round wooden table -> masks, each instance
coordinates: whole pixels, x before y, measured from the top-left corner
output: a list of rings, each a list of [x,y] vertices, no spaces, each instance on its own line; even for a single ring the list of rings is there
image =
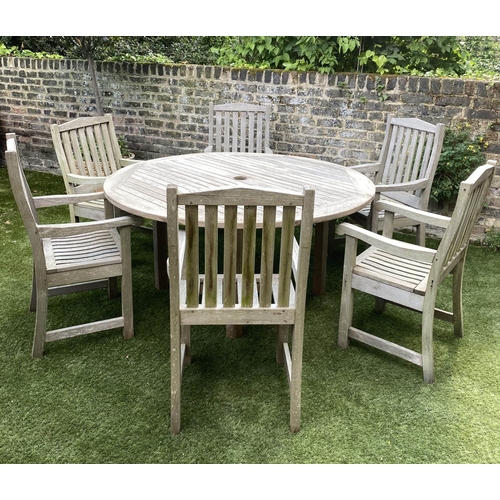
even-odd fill
[[[328,236],[329,222],[357,211],[369,204],[375,194],[375,188],[372,182],[364,175],[351,169],[329,162],[308,158],[276,154],[236,153],[199,153],[167,157],[137,163],[122,169],[108,177],[104,184],[104,190],[107,198],[113,205],[126,212],[153,220],[155,247],[155,271],[157,288],[166,288],[168,281],[166,269],[166,188],[168,184],[176,184],[181,192],[194,192],[213,188],[247,186],[302,192],[303,187],[316,189],[315,199],[314,220],[316,224],[315,235],[313,293],[320,295],[325,291]]]

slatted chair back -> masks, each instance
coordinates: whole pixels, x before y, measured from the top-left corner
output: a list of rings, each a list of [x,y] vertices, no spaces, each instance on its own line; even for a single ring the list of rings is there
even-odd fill
[[[413,191],[404,190],[400,191],[387,191],[382,194],[387,197],[421,210],[427,210],[432,184],[439,160],[444,136],[444,124],[434,125],[416,118],[399,118],[389,115],[387,121],[385,136],[381,151],[379,162],[381,166],[375,177],[375,185],[386,185],[403,184],[413,181],[426,180],[425,185]]]
[[[436,125],[414,118],[398,118],[388,115],[384,140],[378,162],[370,164],[357,165],[351,168],[364,173],[374,181],[376,192],[375,196],[370,205],[349,216],[355,222],[373,231],[381,231],[383,223],[383,214],[373,209],[376,203],[380,198],[390,199],[407,206],[421,210],[427,210],[433,181],[439,160],[444,139],[445,125],[440,123]],[[415,226],[418,245],[425,246],[425,224],[417,224],[410,218],[397,213],[393,226],[398,228],[410,226]]]
[[[269,146],[270,124],[270,105],[260,105],[239,103],[218,105],[210,102],[209,107],[209,145],[204,152],[238,152],[261,153],[273,153]]]
[[[242,188],[220,189],[197,193],[178,193],[176,186],[168,186],[167,191],[167,219],[169,254],[172,387],[172,432],[177,433],[180,429],[180,383],[190,325],[237,325],[270,324],[293,327],[292,354],[290,358],[287,342],[279,341],[277,357],[284,357],[289,377],[291,396],[290,429],[298,431],[300,419],[300,396],[301,362],[306,294],[310,252],[315,191],[307,190],[300,194]],[[300,243],[295,240],[296,212],[301,210]],[[178,236],[179,214],[185,223],[185,239]],[[242,231],[242,252],[238,253],[238,231]],[[204,226],[204,243],[199,237],[200,220]],[[219,260],[219,237],[223,243]],[[262,228],[260,239],[257,235],[258,226]]]
[[[56,124],[51,126],[51,134],[57,158],[65,184],[67,193],[77,193],[90,192],[102,189],[102,184],[107,177],[122,167],[133,162],[123,158],[120,149],[111,113],[103,116],[87,117],[79,118],[60,125]],[[102,203],[71,205],[69,210],[73,223],[79,216],[99,220],[104,218]]]
[[[477,168],[465,181],[461,182],[456,205],[450,221],[439,246],[433,265],[433,270],[440,283],[455,266],[457,261],[465,257],[472,231],[482,210],[484,201],[489,192],[495,171],[494,162],[489,163]]]

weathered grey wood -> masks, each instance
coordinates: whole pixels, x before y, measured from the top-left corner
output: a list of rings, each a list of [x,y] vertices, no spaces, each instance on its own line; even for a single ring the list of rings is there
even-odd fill
[[[348,347],[348,338],[352,338],[422,366],[424,381],[431,384],[434,380],[433,331],[434,318],[452,322],[456,336],[463,336],[462,286],[464,265],[471,232],[482,208],[493,178],[496,162],[490,161],[485,165],[478,168],[461,184],[455,210],[451,218],[430,214],[389,201],[378,201],[375,206],[390,214],[382,236],[348,223],[340,224],[337,231],[339,235],[346,235],[346,247],[338,338],[339,347]],[[422,341],[421,354],[372,335],[352,326],[354,289],[376,296],[376,310],[383,312],[385,301],[422,312]],[[434,221],[446,229],[437,251],[391,239],[393,214],[400,211],[418,223]],[[453,312],[444,311],[436,308],[436,299],[439,286],[449,274],[453,274]],[[356,256],[358,239],[372,246]]]
[[[267,206],[264,208],[263,223],[263,227],[261,267],[260,294],[260,307],[270,307],[272,299],[272,285],[274,262],[275,236],[276,207]]]
[[[287,378],[289,385],[291,381],[291,360],[290,353],[288,347],[288,342],[290,330],[290,326],[286,325],[278,325],[278,330],[276,336],[276,362],[279,366],[284,364],[287,371]]]
[[[88,324],[73,326],[59,329],[46,332],[45,342],[48,342],[65,339],[87,334],[105,331],[110,329],[123,328],[125,325],[124,319],[121,317],[98,321]],[[125,338],[131,338],[129,336]]]
[[[182,292],[185,301],[186,290],[181,288],[181,283],[186,281],[181,279],[181,271],[178,228],[177,187],[172,185],[167,187],[167,204],[170,224],[167,224],[168,238],[169,264],[168,268],[169,272],[170,298],[170,352],[171,374],[171,431],[174,435],[180,432],[180,427],[181,409],[180,405],[182,372],[182,355],[180,310],[181,294]]]
[[[289,307],[291,285],[292,265],[294,230],[295,207],[287,206],[283,208],[283,218],[281,236],[280,254],[279,275],[278,302],[279,307]]]
[[[192,325],[231,325],[231,329],[243,325],[275,325],[279,327],[276,346],[276,361],[285,365],[290,387],[290,430],[295,433],[300,427],[302,355],[308,270],[312,236],[314,204],[314,190],[304,189],[302,195],[289,192],[237,187],[179,194],[177,186],[171,185],[167,187],[167,225],[169,232],[170,319],[171,365],[171,433],[180,433],[181,398],[180,400],[183,360],[190,349],[180,332]],[[199,246],[198,229],[199,213],[204,213],[205,233],[205,272],[199,272],[199,253],[194,247]],[[222,212],[224,245],[223,268],[214,273],[217,265],[217,230],[218,212]],[[241,254],[241,264],[237,262],[238,214],[242,214],[243,250]],[[180,248],[178,227],[181,212],[186,226],[186,251]],[[261,254],[257,250],[257,218],[258,213],[264,213]],[[295,241],[295,211],[301,211],[300,242]],[[278,273],[273,273],[273,259],[276,241],[280,241]],[[184,279],[181,270],[181,255],[183,255],[187,272]],[[290,356],[288,329],[292,327],[292,352]],[[281,239],[275,236],[281,225]],[[256,265],[263,274],[255,271]]]
[[[35,333],[32,354],[33,358],[43,356],[45,342],[63,339],[109,329],[123,327],[123,337],[128,338],[133,336],[133,314],[130,233],[130,225],[140,225],[142,218],[127,216],[93,222],[62,224],[40,224],[35,208],[62,205],[65,196],[48,196],[33,198],[24,174],[17,151],[15,134],[7,134],[7,149],[6,156],[9,176],[13,193],[27,231],[33,254],[33,283],[30,310],[36,310]],[[47,331],[48,303],[49,296],[76,292],[109,286],[109,280],[121,276],[122,316],[104,320]],[[81,195],[71,195],[66,197],[69,203],[87,198],[94,201],[97,197],[96,193],[85,196]],[[101,201],[105,194],[100,193]]]
[[[373,177],[377,193],[370,206],[366,207],[350,216],[356,222],[369,229],[376,231],[382,230],[383,220],[383,214],[375,209],[374,203],[382,197],[394,200],[400,203],[423,211],[427,210],[433,180],[439,160],[443,142],[445,126],[441,124],[434,125],[416,118],[398,118],[389,114],[387,121],[385,136],[378,162],[374,164],[365,164],[352,167]],[[417,243],[425,247],[425,224],[415,224],[413,219],[396,212],[394,220],[394,227],[399,228],[414,225],[417,229]]]
[[[348,347],[348,334],[352,323],[354,294],[352,284],[353,270],[355,267],[356,262],[357,240],[349,235],[346,239],[343,275],[341,301],[339,319],[338,342],[339,347],[344,349]]]
[[[274,190],[277,186],[285,191],[296,191],[298,186],[307,186],[315,190],[314,221],[316,225],[316,241],[321,241],[321,228],[332,219],[343,217],[365,206],[375,194],[374,185],[366,176],[351,169],[327,162],[308,158],[273,154],[229,153],[199,154],[173,156],[144,162],[120,170],[105,180],[104,187],[107,198],[119,209],[166,224],[166,212],[165,191],[168,183],[177,184],[181,195],[222,187],[243,188],[251,187]],[[324,294],[326,275],[327,244],[315,245],[313,282],[321,285],[313,287],[313,294]],[[257,210],[257,229],[263,226],[263,208]],[[253,202],[242,198],[244,191],[240,189],[236,198],[237,203]],[[224,227],[224,212],[219,212],[218,227]],[[283,212],[277,211],[276,224],[281,227]],[[182,207],[179,212],[179,223],[184,224],[184,211]],[[243,227],[243,211],[238,216],[238,227]],[[301,211],[297,210],[295,223],[300,225]],[[156,270],[166,269],[166,265],[158,262]],[[200,226],[204,225],[204,213],[200,212]],[[217,198],[218,194],[209,192],[206,196]],[[166,259],[165,252],[154,257]],[[202,206],[205,200],[195,199]],[[167,280],[158,280],[166,284]]]
[[[356,340],[399,357],[417,365],[422,366],[422,355],[414,351],[372,335],[356,328],[350,327],[349,330],[349,337]]]
[[[254,288],[255,284],[255,266],[256,244],[256,206],[245,206],[244,213],[243,247],[242,262],[242,278],[241,303],[242,307],[252,307],[254,303],[255,292]]]
[[[205,288],[204,299],[205,297],[204,306],[210,308],[216,307],[217,303],[218,282],[217,278],[218,248],[218,243],[217,206],[205,206],[205,277],[204,286]]]
[[[107,114],[103,116],[79,118],[63,124],[55,124],[51,126],[51,133],[55,151],[68,194],[101,190],[105,178],[115,172],[127,163],[122,157],[111,114]],[[105,218],[102,199],[91,201],[84,201],[68,205],[72,222],[76,221],[81,217],[94,220],[101,220]]]
[[[204,152],[237,152],[260,153],[273,153],[269,146],[270,130],[270,105],[260,105],[241,103],[232,103],[220,105],[215,105],[211,101],[209,108],[208,124],[209,128],[209,144]]]

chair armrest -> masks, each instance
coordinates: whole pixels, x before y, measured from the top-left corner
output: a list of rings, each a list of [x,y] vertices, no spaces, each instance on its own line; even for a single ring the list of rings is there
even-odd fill
[[[353,169],[362,173],[375,173],[379,171],[381,167],[380,163],[372,163],[368,164],[362,164],[348,167],[348,168]]]
[[[443,228],[447,228],[451,219],[449,217],[420,210],[388,200],[380,200],[374,203],[375,210],[379,212],[383,210],[399,214],[422,223],[433,225]]]
[[[69,173],[67,176],[68,182],[78,185],[94,185],[101,186],[105,181],[108,177],[87,176]]]
[[[131,165],[138,163],[142,163],[142,161],[140,160],[130,159],[126,159],[122,158],[120,161],[120,166],[123,167]]]
[[[376,192],[403,191],[413,191],[426,188],[429,184],[428,179],[422,179],[418,180],[410,181],[403,183],[385,184],[377,185],[375,186]]]
[[[81,194],[59,195],[51,195],[34,197],[33,199],[36,208],[44,208],[48,207],[66,205],[88,201],[96,200],[100,199],[104,199],[104,192],[100,191],[101,192],[85,193]]]
[[[141,226],[144,220],[140,217],[134,216],[123,216],[115,218],[96,221],[61,224],[54,224],[38,225],[37,228],[39,233],[42,238],[48,238],[69,236],[78,235],[100,230],[107,230],[120,227],[129,226]]]
[[[358,226],[348,223],[341,223],[338,227],[336,231],[338,235],[343,235],[350,236],[389,253],[398,256],[411,259],[420,260],[427,262],[432,262],[436,251],[425,247],[392,239],[367,230]]]

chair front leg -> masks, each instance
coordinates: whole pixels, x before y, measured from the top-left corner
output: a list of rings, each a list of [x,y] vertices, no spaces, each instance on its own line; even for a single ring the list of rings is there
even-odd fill
[[[465,260],[465,255],[459,263],[458,263],[453,272],[452,298],[453,302],[453,316],[454,332],[457,337],[463,337],[463,318],[462,295],[462,287],[464,270]]]
[[[122,227],[120,230],[121,248],[122,256],[122,272],[121,289],[122,313],[124,320],[123,337],[127,339],[134,337],[133,314],[133,300],[132,277],[131,240],[131,231],[130,227]]]
[[[429,384],[434,382],[435,378],[434,369],[433,342],[433,329],[436,292],[432,289],[425,298],[422,314],[422,362],[424,383],[425,382]]]
[[[348,336],[350,328],[352,324],[354,293],[352,287],[352,274],[356,260],[356,256],[357,240],[350,236],[346,235],[346,239],[344,263],[342,290],[339,321],[338,342],[338,347],[345,349],[348,347],[349,343]]]
[[[179,434],[181,426],[181,385],[182,375],[181,371],[182,367],[181,362],[181,327],[177,317],[172,319],[170,327],[171,331],[170,336],[171,351],[170,355],[171,359],[171,434]]]
[[[35,268],[33,264],[32,280],[31,293],[30,300],[30,304],[29,308],[30,312],[32,312],[36,311],[36,299],[37,301],[36,285]]]
[[[303,322],[299,322],[293,326],[292,347],[292,369],[290,385],[290,430],[294,433],[300,431],[301,409],[301,392],[302,370],[303,340],[303,330],[304,332]]]
[[[38,287],[36,295],[36,315],[34,339],[32,349],[32,358],[38,358],[43,356],[44,346],[46,337],[46,333],[48,310],[48,292],[47,288],[41,290]]]

